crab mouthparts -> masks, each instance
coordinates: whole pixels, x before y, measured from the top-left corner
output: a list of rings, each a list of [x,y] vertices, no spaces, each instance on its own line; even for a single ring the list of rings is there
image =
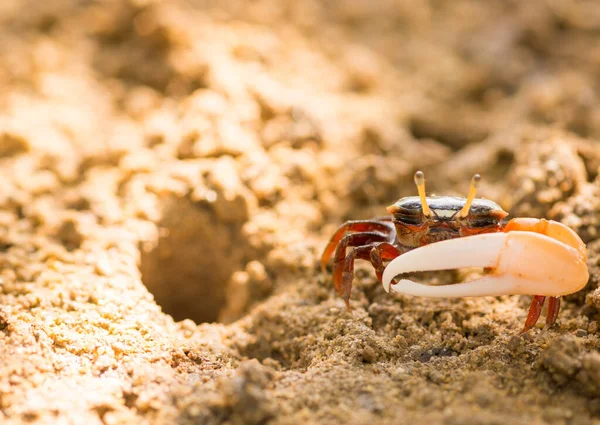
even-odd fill
[[[454,228],[453,228],[447,223],[440,223],[430,227],[429,228],[428,232],[431,233],[439,233],[444,232],[457,233],[458,235],[458,230]]]
[[[553,296],[560,296],[575,292],[585,286],[589,277],[584,256],[576,249],[557,240],[541,234],[523,231],[514,231],[506,233],[491,233],[446,240],[430,244],[405,253],[391,261],[384,270],[382,281],[385,290],[417,296],[442,297],[493,296],[515,294],[531,294]],[[399,274],[424,271],[447,270],[472,267],[492,268],[492,273],[472,281],[447,285],[435,286],[425,285],[406,279],[400,279],[396,284],[392,284],[392,279]]]

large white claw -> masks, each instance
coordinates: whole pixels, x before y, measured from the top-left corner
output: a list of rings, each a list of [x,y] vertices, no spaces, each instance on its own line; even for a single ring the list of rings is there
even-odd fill
[[[386,266],[382,279],[384,289],[389,293],[391,280],[397,275],[412,272],[455,269],[469,267],[484,267],[493,269],[491,273],[473,281],[448,285],[436,286],[420,284],[407,279],[400,279],[398,283],[391,287],[392,291],[416,296],[443,297],[495,296],[513,294],[560,296],[576,292],[585,286],[589,277],[586,261],[585,249],[577,249],[550,237],[537,233],[526,231],[512,231],[505,233],[497,233],[477,235],[438,242],[412,250],[396,258]]]

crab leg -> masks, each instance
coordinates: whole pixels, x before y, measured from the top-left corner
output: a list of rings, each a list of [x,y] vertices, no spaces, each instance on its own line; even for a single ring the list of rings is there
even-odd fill
[[[372,245],[363,245],[355,248],[348,254],[342,264],[336,266],[334,273],[334,287],[339,295],[342,297],[348,310],[350,310],[350,298],[354,273],[354,261],[356,258],[363,259],[368,259],[368,256],[372,248]]]
[[[524,333],[534,327],[540,317],[546,296],[535,295],[532,300],[524,326],[521,333]],[[560,297],[549,297],[546,319],[547,326],[552,326],[556,321],[560,307]]]
[[[546,324],[549,325],[553,325],[557,319],[558,313],[560,309],[560,304],[561,302],[559,297],[550,297],[549,299],[548,306],[548,310],[546,318]]]
[[[384,261],[388,261],[392,260],[404,252],[408,251],[408,247],[403,249],[395,246],[390,243],[381,243],[375,244],[370,253],[370,259],[372,264],[375,269],[378,280],[381,281],[383,273],[385,269]]]
[[[336,263],[334,271],[334,287],[338,293],[343,299],[348,310],[351,308],[349,303],[354,275],[354,259],[370,260],[377,273],[378,279],[381,280],[381,275],[384,268],[383,262],[391,260],[401,254],[401,251],[388,242],[374,242],[369,244],[355,247],[345,258],[342,263]],[[360,236],[357,234],[348,236]],[[364,237],[364,233],[359,235]]]
[[[347,306],[349,306],[349,301],[353,278],[354,258],[369,259],[371,245],[375,242],[381,242],[389,240],[389,236],[378,232],[362,232],[347,235],[342,238],[336,249],[334,257],[333,284],[337,293],[344,298]],[[356,247],[350,253],[346,255],[347,247]]]
[[[532,300],[524,326],[524,327],[521,333],[524,333],[535,326],[541,314],[544,303],[546,299],[546,296],[535,295]],[[550,313],[547,317],[547,322],[550,322]],[[558,298],[550,298],[553,299],[560,299]],[[553,322],[547,324],[553,324]],[[558,312],[556,310],[556,315]]]
[[[474,281],[442,286],[431,286],[417,283],[407,279],[402,279],[392,287],[392,291],[413,295],[433,297],[451,297],[492,296],[512,294],[535,294],[555,297],[572,293],[584,287],[589,277],[586,262],[585,247],[582,241],[583,249],[545,235],[528,231],[512,231],[507,233],[484,234],[438,242],[407,252],[389,263],[384,272],[382,282],[385,290],[389,292],[392,279],[399,274],[421,271],[443,270],[467,267],[481,267],[493,269],[490,274]]]
[[[326,265],[339,243],[348,232],[364,232],[373,231],[380,232],[387,235],[393,240],[393,235],[395,231],[393,224],[389,220],[389,218],[378,218],[371,220],[364,220],[348,221],[339,227],[331,238],[328,244],[322,254],[320,262],[324,273]]]
[[[389,240],[387,235],[377,232],[361,232],[344,236],[337,246],[334,257],[334,265],[333,278],[334,286],[339,294],[344,273],[349,273],[353,274],[353,259],[349,259],[349,255],[353,255],[352,251],[347,257],[346,252],[348,247],[357,247],[371,244],[374,242],[381,242]],[[347,270],[350,266],[352,269]]]

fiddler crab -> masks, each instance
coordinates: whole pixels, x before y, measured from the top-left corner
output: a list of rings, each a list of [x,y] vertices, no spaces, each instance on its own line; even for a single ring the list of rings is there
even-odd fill
[[[322,254],[321,263],[323,272],[333,253],[333,282],[336,292],[343,298],[349,310],[355,259],[370,260],[385,290],[409,295],[431,297],[465,297],[511,295],[534,295],[521,334],[535,327],[547,296],[548,302],[546,322],[549,327],[555,323],[560,307],[560,297],[580,290],[587,284],[589,276],[586,263],[587,253],[585,244],[573,230],[556,221],[532,218],[515,218],[505,223],[503,219],[509,214],[491,200],[474,198],[481,177],[477,174],[472,178],[467,198],[448,196],[426,196],[424,174],[419,171],[413,176],[419,195],[402,198],[387,208],[391,216],[366,220],[348,221],[337,229]],[[397,275],[414,272],[457,269],[468,267],[483,267],[485,273],[480,279],[447,285],[426,285],[406,279],[393,280]],[[347,247],[354,248],[346,255]]]

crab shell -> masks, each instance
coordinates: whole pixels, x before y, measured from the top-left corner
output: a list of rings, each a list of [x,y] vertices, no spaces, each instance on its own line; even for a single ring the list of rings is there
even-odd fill
[[[392,260],[386,267],[382,277],[384,290],[411,295],[430,297],[461,297],[530,294],[552,296],[556,297],[576,292],[583,288],[588,281],[587,255],[585,244],[574,231],[560,223],[553,221],[523,218],[511,220],[505,228],[505,233],[493,233],[470,236],[437,242],[410,251]],[[491,272],[476,280],[448,285],[434,286],[421,284],[407,279],[401,279],[395,284],[391,284],[394,277],[401,274],[414,272],[457,269],[469,267],[491,268]]]

